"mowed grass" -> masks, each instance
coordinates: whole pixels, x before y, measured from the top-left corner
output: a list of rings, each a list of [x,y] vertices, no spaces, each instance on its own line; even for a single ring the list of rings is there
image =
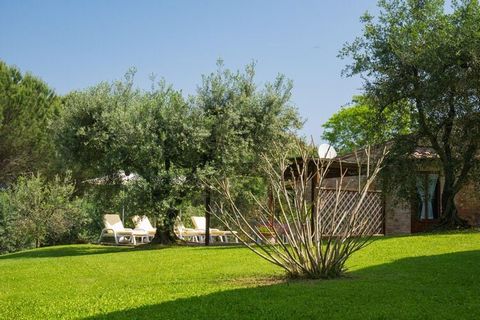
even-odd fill
[[[282,270],[264,261],[246,249],[238,247],[161,247],[153,249],[104,247],[92,245],[59,246],[0,256],[0,319],[246,319],[480,319],[480,233],[468,232],[404,237],[380,238],[363,250],[355,254],[348,264],[350,271],[343,279],[323,281],[287,281],[282,278]]]

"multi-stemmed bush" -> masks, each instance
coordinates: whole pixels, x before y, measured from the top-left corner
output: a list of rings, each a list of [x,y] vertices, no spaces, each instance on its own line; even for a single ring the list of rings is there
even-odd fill
[[[374,181],[381,169],[385,151],[374,158],[369,149],[362,151],[357,158],[356,180],[353,193],[345,177],[349,170],[342,170],[341,162],[336,162],[340,167],[340,174],[335,180],[334,187],[326,190],[327,175],[334,161],[309,157],[311,148],[300,145],[298,153],[302,156],[294,159],[284,156],[277,161],[265,160],[264,172],[270,184],[270,194],[263,199],[255,197],[258,209],[255,221],[246,218],[243,212],[237,207],[235,197],[231,191],[229,180],[217,180],[214,184],[217,191],[221,196],[215,207],[217,215],[229,229],[238,231],[237,235],[244,245],[266,260],[284,269],[290,277],[323,278],[334,278],[342,275],[346,269],[345,263],[351,255],[369,243],[373,234],[378,232],[379,220],[372,216],[364,204]],[[347,184],[350,191],[344,190]],[[314,179],[314,191],[311,186]]]

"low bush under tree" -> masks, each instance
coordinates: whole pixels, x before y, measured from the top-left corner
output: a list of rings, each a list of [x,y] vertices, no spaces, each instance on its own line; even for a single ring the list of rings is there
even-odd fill
[[[75,187],[67,178],[62,179],[57,176],[54,180],[50,181],[39,175],[20,177],[16,183],[0,193],[0,253],[16,251],[25,249],[75,240],[88,219],[82,207],[83,202],[73,196]]]

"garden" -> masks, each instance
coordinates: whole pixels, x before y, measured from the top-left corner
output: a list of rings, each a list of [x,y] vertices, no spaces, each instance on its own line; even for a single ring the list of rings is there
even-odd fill
[[[320,141],[302,135],[303,119],[295,102],[293,81],[281,74],[268,81],[257,81],[257,61],[238,69],[229,69],[221,58],[212,72],[199,74],[195,91],[187,94],[166,79],[150,76],[148,86],[140,86],[136,68],[130,68],[120,80],[104,81],[60,95],[40,77],[0,60],[0,319],[301,319],[472,319],[480,313],[480,116],[480,4],[476,1],[436,1],[381,0],[376,15],[366,13],[361,17],[362,33],[340,49],[338,57],[345,60],[344,76],[362,78],[362,90],[323,124]]]

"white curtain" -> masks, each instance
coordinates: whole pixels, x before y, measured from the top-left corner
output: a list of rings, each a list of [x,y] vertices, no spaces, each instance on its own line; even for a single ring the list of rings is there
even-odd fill
[[[421,175],[417,176],[416,180],[416,184],[417,192],[419,196],[420,200],[420,211],[419,213],[420,219],[434,219],[433,210],[433,201],[436,187],[439,176],[438,174],[427,174],[427,184],[425,187],[425,176]],[[427,203],[427,206],[424,204]]]

